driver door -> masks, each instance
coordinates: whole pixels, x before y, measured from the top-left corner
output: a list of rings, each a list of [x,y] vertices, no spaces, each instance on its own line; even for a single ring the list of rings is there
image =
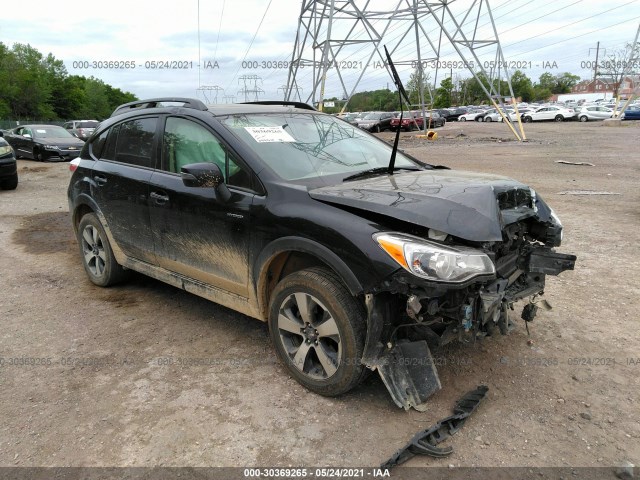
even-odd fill
[[[158,264],[166,269],[246,298],[248,298],[249,246],[252,235],[250,221],[255,193],[250,188],[251,174],[207,126],[193,120],[181,117],[167,117],[163,137],[162,169],[154,171],[150,184],[150,218]],[[182,166],[202,162],[218,164],[225,177],[225,182],[232,194],[230,200],[224,201],[218,197],[213,187],[188,187],[183,184],[180,172]]]

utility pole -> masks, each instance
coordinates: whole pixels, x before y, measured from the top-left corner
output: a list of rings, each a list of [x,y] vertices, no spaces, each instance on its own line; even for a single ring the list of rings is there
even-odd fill
[[[595,81],[597,77],[598,59],[599,57],[599,47],[600,43],[598,40],[597,45],[596,49],[595,47],[596,53],[596,57],[594,67],[593,81],[595,82]],[[593,48],[590,48],[589,51],[589,55],[592,49],[593,51]]]

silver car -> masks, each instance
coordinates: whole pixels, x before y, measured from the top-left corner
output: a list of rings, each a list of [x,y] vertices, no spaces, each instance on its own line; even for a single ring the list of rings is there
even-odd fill
[[[611,109],[603,106],[593,105],[588,106],[578,107],[576,109],[577,114],[577,118],[582,122],[586,122],[590,120],[603,120],[607,118],[611,118],[615,112]]]
[[[80,139],[86,141],[91,135],[99,123],[97,120],[73,120],[65,123],[63,126],[70,133]]]

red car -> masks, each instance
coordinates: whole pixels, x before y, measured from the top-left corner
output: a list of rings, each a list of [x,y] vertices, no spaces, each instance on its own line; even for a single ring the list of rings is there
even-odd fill
[[[403,116],[401,123],[399,118],[393,118],[390,124],[390,128],[395,131],[399,127],[406,131],[410,131],[414,129],[423,130],[423,119],[421,111],[413,111],[413,120],[408,112]],[[425,112],[428,120],[428,128],[434,128],[442,126],[447,122],[439,113],[435,112]]]

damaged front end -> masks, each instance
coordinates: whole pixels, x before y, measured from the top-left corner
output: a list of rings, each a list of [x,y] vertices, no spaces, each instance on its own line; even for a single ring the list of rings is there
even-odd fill
[[[521,316],[527,322],[533,321],[537,310],[537,301],[544,293],[546,275],[556,275],[574,268],[576,256],[556,253],[553,249],[561,244],[562,225],[551,209],[530,188],[494,188],[502,235],[502,241],[473,241],[430,229],[427,238],[395,232],[382,232],[374,235],[374,241],[402,267],[374,292],[366,296],[369,326],[363,361],[369,368],[378,370],[394,401],[400,407],[424,410],[426,399],[441,388],[431,350],[455,340],[468,343],[497,332],[506,335],[512,327],[510,315],[516,301],[528,299]]]

